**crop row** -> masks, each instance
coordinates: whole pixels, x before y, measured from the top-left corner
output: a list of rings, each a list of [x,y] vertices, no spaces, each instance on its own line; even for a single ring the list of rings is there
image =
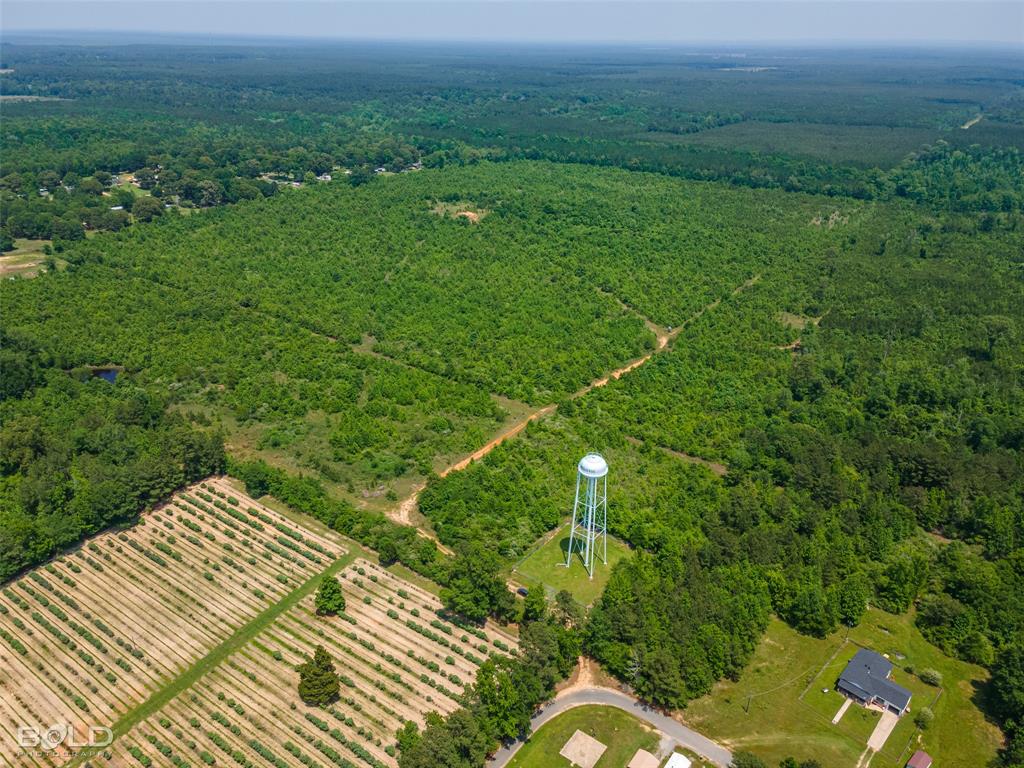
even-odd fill
[[[422,724],[428,711],[451,712],[458,706],[463,687],[474,680],[478,665],[491,653],[502,653],[496,642],[514,650],[515,640],[491,627],[461,627],[444,614],[438,598],[366,560],[356,560],[339,574],[348,605],[343,615],[327,617],[315,615],[312,594],[274,621],[260,635],[109,749],[109,760],[94,761],[94,766],[178,768],[273,766],[277,768],[392,768],[396,765],[394,734],[408,719]],[[332,655],[341,685],[339,700],[324,709],[306,706],[297,696],[297,667],[320,644]],[[405,623],[412,619],[425,631],[418,631]]]
[[[20,725],[46,727],[55,722],[80,720],[85,714],[95,725],[109,724],[143,700],[166,680],[184,672],[209,650],[272,603],[324,569],[328,561],[345,552],[337,539],[303,529],[269,508],[234,491],[222,479],[191,487],[144,516],[132,529],[96,536],[78,549],[8,584],[0,592],[0,759],[17,762],[15,732]]]

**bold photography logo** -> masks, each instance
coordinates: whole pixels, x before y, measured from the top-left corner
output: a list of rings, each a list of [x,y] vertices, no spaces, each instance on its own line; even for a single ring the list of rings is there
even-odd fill
[[[113,734],[110,728],[103,726],[92,726],[77,728],[70,722],[54,724],[43,730],[34,726],[21,726],[17,728],[16,737],[18,745],[24,749],[38,749],[44,751],[52,751],[62,747],[69,749],[88,748],[102,748],[110,745],[113,740]]]

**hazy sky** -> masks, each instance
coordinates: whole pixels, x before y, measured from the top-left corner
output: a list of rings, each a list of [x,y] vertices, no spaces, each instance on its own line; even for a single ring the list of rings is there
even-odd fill
[[[1024,0],[993,2],[986,0],[890,0],[881,3],[876,0],[749,0],[630,2],[459,0],[380,0],[373,2],[341,0],[254,2],[247,0],[131,0],[127,2],[103,0],[4,0],[0,6],[0,34],[28,30],[118,30],[212,34],[295,36],[366,39],[613,42],[904,42],[922,44],[954,41],[1024,45]]]

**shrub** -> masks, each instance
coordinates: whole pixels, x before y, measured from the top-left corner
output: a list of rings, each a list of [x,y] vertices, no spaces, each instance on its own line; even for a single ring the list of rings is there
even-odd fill
[[[940,672],[931,668],[924,668],[918,672],[919,678],[925,683],[936,687],[942,685],[942,676]]]
[[[914,715],[914,722],[916,726],[922,730],[927,730],[931,725],[934,719],[934,715],[931,709],[927,707],[924,707]]]

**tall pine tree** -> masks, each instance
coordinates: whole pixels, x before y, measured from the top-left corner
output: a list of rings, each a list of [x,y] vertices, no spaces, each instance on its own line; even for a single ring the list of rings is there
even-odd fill
[[[338,698],[340,686],[338,677],[335,673],[333,659],[323,646],[318,645],[312,659],[298,667],[300,678],[298,690],[301,699],[308,704],[322,707],[329,704]]]
[[[315,597],[315,610],[318,615],[336,615],[345,610],[346,602],[342,589],[337,579],[332,576],[325,576],[321,582]]]

